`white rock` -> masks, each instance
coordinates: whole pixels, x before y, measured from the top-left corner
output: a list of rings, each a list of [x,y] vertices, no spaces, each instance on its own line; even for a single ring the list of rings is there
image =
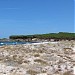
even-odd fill
[[[47,73],[39,73],[41,74],[36,74],[39,75],[47,75]]]
[[[73,68],[73,74],[75,74],[75,65]]]

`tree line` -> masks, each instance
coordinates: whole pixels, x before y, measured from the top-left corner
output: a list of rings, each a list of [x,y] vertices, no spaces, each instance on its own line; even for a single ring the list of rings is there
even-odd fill
[[[61,39],[68,40],[75,40],[75,33],[62,32],[58,32],[60,33],[54,33],[42,34],[29,35],[13,35],[9,36],[9,38],[14,40],[15,39],[31,39],[35,38],[40,39],[58,39],[63,40]]]

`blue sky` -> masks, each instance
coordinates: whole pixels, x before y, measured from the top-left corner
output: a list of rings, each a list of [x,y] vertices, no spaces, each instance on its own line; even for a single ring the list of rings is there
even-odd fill
[[[18,34],[22,35],[25,34],[23,35],[32,34],[37,34],[58,32],[74,32],[74,0],[0,0],[0,38],[7,37],[11,35],[17,35],[15,34],[19,35]]]

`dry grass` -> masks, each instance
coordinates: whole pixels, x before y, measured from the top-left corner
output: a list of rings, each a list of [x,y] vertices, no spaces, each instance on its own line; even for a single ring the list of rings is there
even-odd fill
[[[63,74],[64,75],[74,75],[69,71],[68,71]]]
[[[38,73],[35,71],[30,69],[30,70],[27,71],[27,73],[32,75],[36,75]]]
[[[34,62],[37,62],[41,64],[42,65],[47,65],[47,62],[41,59],[35,59]]]
[[[39,57],[41,56],[37,53],[38,54],[34,54],[34,57]]]

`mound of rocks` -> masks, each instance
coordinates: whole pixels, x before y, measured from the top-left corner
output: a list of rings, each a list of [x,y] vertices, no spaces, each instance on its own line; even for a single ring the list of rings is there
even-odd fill
[[[75,41],[60,41],[56,43],[47,42],[49,43],[30,44],[18,45],[3,46],[0,46],[0,75],[74,75],[75,59]]]

